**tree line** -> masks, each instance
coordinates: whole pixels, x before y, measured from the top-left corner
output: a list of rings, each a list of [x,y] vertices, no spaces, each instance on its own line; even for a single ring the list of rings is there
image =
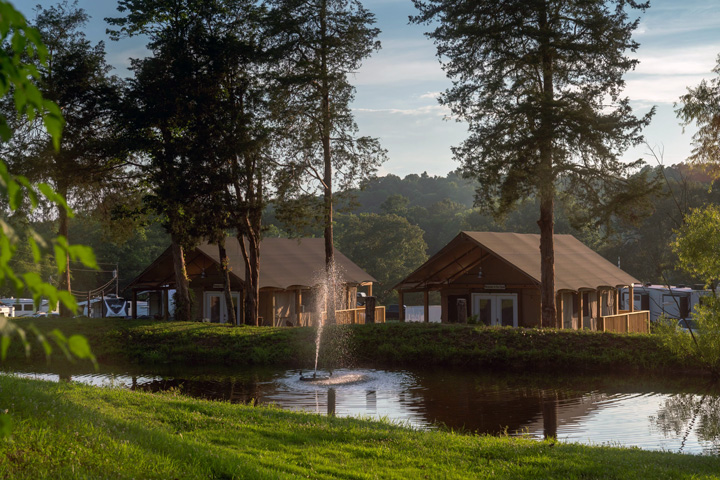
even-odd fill
[[[91,217],[109,243],[142,242],[145,232],[158,239],[152,221],[161,224],[172,246],[177,287],[176,316],[187,321],[192,308],[182,253],[204,239],[216,245],[222,259],[228,234],[238,238],[245,260],[245,323],[256,323],[260,260],[259,243],[262,235],[322,235],[325,239],[327,277],[332,278],[335,245],[382,281],[381,299],[390,300],[392,285],[463,229],[538,232],[541,236],[543,318],[554,318],[553,233],[572,233],[613,261],[617,252],[624,269],[650,282],[675,275],[672,257],[656,238],[668,239],[667,225],[683,224],[682,215],[705,195],[684,169],[648,168],[642,161],[622,163],[618,156],[629,146],[643,142],[641,131],[654,112],[637,119],[622,94],[623,74],[638,63],[625,55],[639,47],[631,36],[639,21],[630,14],[646,10],[648,4],[628,0],[569,2],[555,0],[492,2],[414,1],[419,13],[410,21],[427,25],[452,84],[439,100],[470,126],[467,140],[452,150],[461,167],[446,177],[373,177],[386,155],[377,139],[360,136],[350,107],[355,91],[348,77],[380,46],[374,15],[357,0],[119,0],[117,17],[107,18],[111,41],[137,36],[147,37],[150,56],[132,60],[130,79],[114,77],[102,42],[94,45],[82,34],[89,17],[75,4],[67,1],[38,11],[32,23],[48,47],[48,62],[25,57],[39,83],[39,93],[59,107],[67,123],[61,140],[48,134],[39,116],[20,121],[12,115],[24,90],[2,98],[3,115],[14,135],[1,145],[9,168],[35,182],[47,182],[86,219]],[[703,84],[681,99],[678,114],[685,123],[699,123],[694,160],[708,161],[716,136],[716,84]],[[10,209],[19,234],[31,239],[38,220],[54,216],[61,238],[69,238],[72,222],[61,202],[46,202],[45,211],[22,206]],[[71,258],[65,253],[59,288],[74,291]],[[232,309],[227,264],[224,260],[226,304]],[[20,58],[26,53],[8,41],[3,47]],[[32,269],[43,270],[33,253]]]
[[[317,208],[323,220],[328,274],[333,270],[333,217],[335,190],[352,188],[363,178],[373,174],[386,155],[376,139],[360,136],[349,106],[355,92],[347,75],[359,68],[363,60],[380,47],[374,16],[356,0],[270,0],[263,2],[240,0],[119,0],[117,17],[107,19],[111,41],[137,36],[147,37],[149,56],[131,61],[132,78],[124,79],[111,75],[111,67],[106,63],[104,42],[92,45],[82,31],[89,18],[83,10],[67,0],[49,8],[38,7],[32,24],[48,47],[49,62],[25,61],[35,67],[40,94],[61,108],[66,124],[59,149],[52,149],[50,137],[38,118],[12,125],[16,135],[2,146],[9,168],[35,182],[47,182],[78,211],[96,213],[95,218],[109,228],[106,238],[129,239],[143,222],[160,221],[171,240],[177,288],[176,315],[180,320],[190,320],[191,304],[183,252],[204,239],[218,246],[223,265],[228,309],[233,309],[224,243],[229,233],[237,237],[245,259],[245,322],[256,325],[259,290],[259,244],[262,231],[261,215],[271,195],[280,209],[293,217],[303,208]],[[61,289],[73,292],[70,258],[66,255],[64,275],[56,281]],[[57,233],[68,239],[69,219],[64,209],[56,209]],[[6,96],[2,105],[6,118],[13,119],[14,98]],[[3,47],[12,52],[18,46],[8,41]],[[16,210],[17,224],[28,211]]]

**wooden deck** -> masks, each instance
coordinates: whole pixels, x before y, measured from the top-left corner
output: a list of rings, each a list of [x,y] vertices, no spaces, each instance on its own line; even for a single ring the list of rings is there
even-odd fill
[[[336,324],[365,324],[366,316],[366,310],[364,306],[359,308],[342,310],[336,310]],[[304,313],[300,314],[300,326],[314,326],[318,324],[318,320],[325,322],[326,316],[325,312],[314,312],[310,313]],[[385,306],[376,306],[375,311],[375,323],[385,323]]]
[[[650,311],[621,311],[618,315],[601,316],[597,326],[598,331],[622,333],[650,333]]]

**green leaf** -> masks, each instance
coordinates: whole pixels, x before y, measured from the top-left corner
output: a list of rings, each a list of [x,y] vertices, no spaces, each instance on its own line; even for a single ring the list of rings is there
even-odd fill
[[[62,274],[66,271],[67,255],[67,251],[61,246],[56,242],[53,247],[54,247],[54,251],[57,270],[58,274]]]
[[[68,247],[68,251],[72,259],[81,261],[84,265],[90,268],[99,269],[97,264],[95,255],[91,247],[80,245],[72,245]]]
[[[68,344],[71,352],[78,358],[83,359],[90,359],[93,363],[97,370],[98,366],[96,359],[91,350],[89,343],[85,337],[81,335],[72,335],[68,340]]]
[[[4,361],[6,358],[7,353],[11,340],[9,335],[4,334],[0,339],[0,360]]]
[[[59,301],[67,308],[73,312],[73,313],[77,313],[78,306],[75,298],[70,292],[63,290],[57,292]]]

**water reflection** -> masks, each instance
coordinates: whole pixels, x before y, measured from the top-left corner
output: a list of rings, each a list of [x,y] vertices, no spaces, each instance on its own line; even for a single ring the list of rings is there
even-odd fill
[[[60,373],[39,371],[25,374],[34,378],[69,381],[155,392],[174,390],[196,397],[248,404],[274,404],[286,409],[310,411],[328,415],[382,417],[419,428],[448,428],[461,431],[494,434],[523,434],[538,438],[555,438],[559,440],[598,444],[607,443],[693,453],[720,453],[720,393],[693,379],[670,382],[666,379],[637,377],[520,375],[505,373],[485,373],[436,370],[426,371],[340,370],[327,380],[303,383],[296,371],[252,370],[195,370],[148,372],[118,369],[100,374],[75,370]]]
[[[706,452],[720,453],[720,398],[716,395],[710,395],[674,394],[664,399],[656,415],[650,417],[651,423],[667,438],[681,438],[681,445],[678,451],[684,451],[690,439],[693,435],[706,444],[704,448]]]

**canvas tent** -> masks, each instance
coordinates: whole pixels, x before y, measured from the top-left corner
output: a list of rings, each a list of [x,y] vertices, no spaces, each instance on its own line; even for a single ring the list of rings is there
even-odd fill
[[[540,326],[540,235],[499,232],[465,232],[460,233],[435,255],[395,286],[401,297],[408,292],[424,292],[427,301],[429,291],[439,291],[441,295],[442,322],[452,322],[460,318],[469,317],[490,325],[523,326],[527,327]],[[632,287],[637,280],[611,263],[570,235],[555,235],[555,285],[557,316],[554,328],[605,328],[603,317],[623,314],[618,310],[617,289],[624,286]],[[457,305],[465,305],[465,312]]]
[[[259,314],[265,325],[297,325],[303,323],[303,314],[320,310],[317,286],[322,283],[325,264],[324,240],[320,238],[288,239],[283,238],[269,238],[262,240],[260,247],[260,291]],[[205,243],[185,253],[186,268],[196,303],[194,317],[220,322],[227,322],[219,253],[217,246]],[[161,316],[169,316],[169,292],[175,288],[175,276],[173,268],[171,248],[168,248],[129,285],[135,301],[138,292],[162,292],[162,299],[156,303],[162,310]],[[335,249],[336,270],[342,298],[339,299],[339,308],[355,308],[357,287],[367,286],[370,290],[375,279]],[[236,309],[236,320],[242,318],[242,303],[245,271],[241,248],[236,238],[228,238],[226,245],[230,269],[231,289]]]

